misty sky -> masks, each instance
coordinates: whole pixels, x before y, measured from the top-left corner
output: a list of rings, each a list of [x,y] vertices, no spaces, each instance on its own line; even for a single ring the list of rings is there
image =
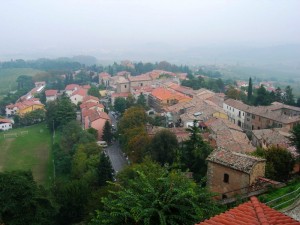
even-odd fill
[[[132,50],[152,45],[171,48],[187,48],[195,46],[226,46],[230,45],[253,46],[262,46],[300,43],[300,0],[272,0],[268,1],[262,0],[0,0],[1,11],[0,16],[0,57],[6,55],[29,54],[40,54],[65,55],[84,54],[97,55],[101,53],[114,52],[125,50]]]

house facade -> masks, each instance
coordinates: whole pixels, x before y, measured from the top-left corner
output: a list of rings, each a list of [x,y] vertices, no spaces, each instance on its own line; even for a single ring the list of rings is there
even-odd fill
[[[5,131],[11,129],[12,129],[12,121],[8,119],[1,119],[0,117],[0,130]]]
[[[224,111],[226,112],[230,121],[235,124],[242,128],[246,128],[245,124],[245,120],[246,112],[248,106],[243,103],[242,102],[231,99],[228,99],[224,101],[223,106]]]
[[[207,185],[210,191],[221,194],[223,198],[227,198],[235,196],[237,194],[243,194],[246,188],[254,184],[259,177],[264,177],[265,173],[265,166],[266,160],[258,158],[241,153],[234,152],[229,150],[218,148],[209,155],[207,159],[208,164],[207,177]]]
[[[53,101],[57,99],[58,94],[58,90],[46,90],[45,93],[46,98],[46,102]]]
[[[6,116],[9,117],[17,114],[21,116],[29,112],[39,109],[44,109],[44,105],[37,99],[33,98],[33,99],[22,101],[24,102],[18,102],[14,104],[7,105],[6,108]]]

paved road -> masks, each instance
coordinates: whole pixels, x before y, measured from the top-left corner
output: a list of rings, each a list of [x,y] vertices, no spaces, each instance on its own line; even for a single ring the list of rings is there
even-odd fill
[[[118,142],[114,142],[114,143],[105,149],[108,156],[109,156],[112,166],[114,170],[119,172],[120,171],[128,164],[126,159],[123,155],[122,153],[119,145]]]

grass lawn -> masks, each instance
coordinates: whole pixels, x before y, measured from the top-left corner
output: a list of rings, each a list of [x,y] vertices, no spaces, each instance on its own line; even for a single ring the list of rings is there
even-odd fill
[[[28,68],[9,68],[7,69],[0,69],[0,95],[3,94],[7,93],[9,91],[16,90],[17,86],[16,80],[18,76],[23,75],[34,76],[34,75],[39,73],[43,73],[44,71]]]
[[[51,135],[49,131],[44,123],[28,127],[13,129],[9,131],[0,133],[0,171],[23,170],[31,170],[33,174],[34,178],[39,184],[43,184],[47,186],[51,183],[51,181],[53,174],[53,167],[51,149]],[[17,137],[12,137],[14,136],[4,138],[4,133],[6,137],[9,136],[5,134],[17,134]]]
[[[300,178],[299,178],[287,183],[287,186],[277,189],[273,189],[271,190],[267,193],[260,196],[259,197],[260,201],[264,203],[265,203],[278,198],[284,195],[294,191],[300,188]],[[273,207],[288,200],[292,197],[295,197],[298,193],[299,195],[299,190],[298,192],[294,194],[291,196],[284,197],[273,203],[269,205],[269,206]],[[275,209],[282,209],[288,206],[294,202],[292,200],[291,202],[284,204],[278,208]]]

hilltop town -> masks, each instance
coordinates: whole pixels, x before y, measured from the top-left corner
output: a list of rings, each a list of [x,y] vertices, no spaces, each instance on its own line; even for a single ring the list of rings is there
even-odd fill
[[[3,116],[0,120],[0,128],[3,139],[0,143],[5,149],[9,150],[8,141],[13,142],[19,138],[31,140],[30,127],[41,126],[40,132],[47,128],[52,142],[50,153],[53,163],[51,182],[58,182],[56,187],[61,196],[55,196],[60,206],[59,216],[69,218],[71,224],[89,220],[87,214],[100,207],[95,201],[101,201],[98,197],[93,195],[86,198],[76,211],[63,204],[70,200],[62,198],[63,193],[73,187],[80,188],[79,196],[87,190],[86,184],[92,187],[88,192],[95,193],[105,187],[114,191],[112,182],[130,188],[125,179],[132,179],[130,172],[140,183],[146,177],[151,183],[154,176],[162,176],[161,179],[169,179],[168,175],[172,169],[177,169],[171,182],[175,183],[182,179],[189,185],[191,181],[205,186],[211,195],[205,192],[207,204],[215,209],[201,218],[190,219],[188,224],[200,222],[223,211],[222,206],[234,203],[239,198],[244,199],[254,196],[258,196],[268,192],[270,187],[281,188],[300,171],[299,160],[298,130],[300,126],[300,110],[294,98],[292,106],[286,101],[288,93],[280,90],[278,99],[264,105],[256,105],[261,90],[265,91],[265,97],[275,95],[277,89],[267,82],[255,84],[247,81],[236,81],[228,85],[220,78],[212,78],[204,74],[195,74],[186,67],[177,67],[173,70],[155,69],[142,73],[133,72],[136,64],[125,60],[122,64],[123,71],[113,71],[110,67],[105,71],[99,72],[92,68],[82,68],[66,74],[58,74],[54,80],[39,80],[34,82],[28,75],[18,78],[18,91],[27,85],[28,91],[19,96],[16,100],[2,106]],[[115,209],[108,202],[116,199],[108,200],[107,193],[101,193],[101,197],[108,210],[93,216],[93,220],[102,219]],[[255,197],[251,197],[250,203],[255,208],[261,204]],[[70,186],[60,182],[66,178],[71,181]],[[147,166],[157,172],[146,174]],[[79,213],[78,217],[68,216],[68,212]],[[6,164],[0,161],[0,173]],[[288,220],[294,221],[286,215],[278,214]],[[5,99],[11,102],[10,92]],[[133,205],[134,200],[124,194]],[[208,221],[199,224],[215,224]],[[192,86],[199,81],[199,87]],[[121,199],[118,203],[125,207]],[[116,220],[116,216],[112,216],[111,221]],[[277,214],[277,210],[273,209],[272,213]],[[77,199],[77,194],[70,192]],[[37,180],[35,172],[32,177]],[[59,225],[63,219],[59,218]]]

